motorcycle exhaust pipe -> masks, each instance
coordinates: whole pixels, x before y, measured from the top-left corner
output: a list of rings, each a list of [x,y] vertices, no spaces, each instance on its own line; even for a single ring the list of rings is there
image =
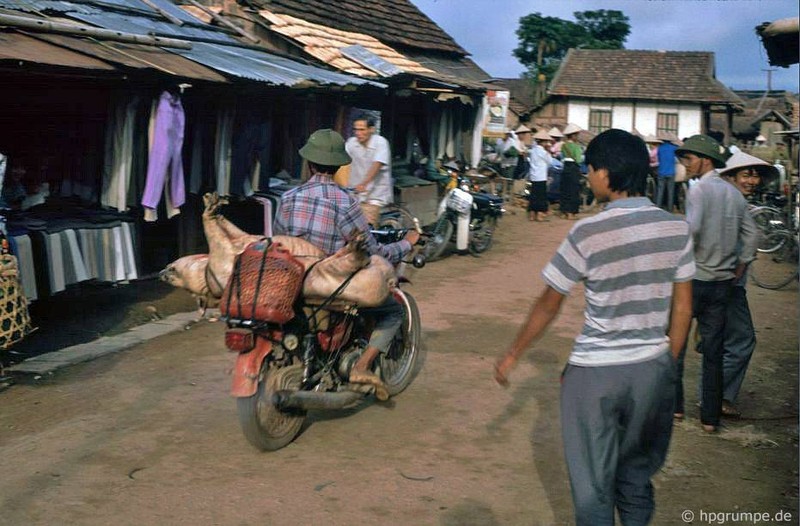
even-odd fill
[[[351,391],[327,392],[279,390],[272,394],[272,402],[277,408],[282,410],[289,409],[300,409],[304,410],[325,409],[347,409],[355,406],[365,397],[362,393]]]

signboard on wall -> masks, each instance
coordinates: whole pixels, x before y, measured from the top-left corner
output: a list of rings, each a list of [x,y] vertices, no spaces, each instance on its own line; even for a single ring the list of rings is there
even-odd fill
[[[490,90],[486,94],[487,99],[486,110],[484,117],[484,135],[502,135],[507,127],[507,116],[510,92]]]

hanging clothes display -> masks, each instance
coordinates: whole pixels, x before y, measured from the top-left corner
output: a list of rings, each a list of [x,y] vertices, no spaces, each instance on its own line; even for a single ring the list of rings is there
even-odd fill
[[[185,203],[185,192],[182,155],[182,149],[184,137],[185,117],[179,95],[165,91],[160,95],[153,122],[153,132],[148,164],[146,184],[141,204],[145,207],[145,220],[152,221],[156,220],[156,210],[164,192],[170,218],[179,212],[179,207]]]
[[[120,94],[112,100],[111,117],[108,124],[105,148],[106,152],[101,194],[101,205],[124,212],[128,206],[127,195],[131,177],[134,154],[133,150],[136,109],[139,101],[138,97],[125,94]],[[78,193],[78,189],[70,185],[70,189],[63,189],[62,194],[67,192],[71,195]]]
[[[252,195],[253,191],[258,189],[258,181],[268,179],[268,172],[272,131],[271,121],[264,114],[259,115],[249,110],[245,114],[238,117],[232,141],[230,179],[230,193],[237,195]],[[254,172],[258,168],[258,173]]]
[[[229,195],[231,164],[231,148],[233,128],[234,112],[234,108],[231,106],[220,109],[217,118],[217,127],[215,137],[215,151],[214,162],[216,178],[216,190],[219,195]]]

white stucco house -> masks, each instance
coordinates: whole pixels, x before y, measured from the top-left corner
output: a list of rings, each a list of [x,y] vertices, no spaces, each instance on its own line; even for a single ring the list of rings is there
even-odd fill
[[[599,50],[571,49],[548,87],[546,98],[535,112],[533,120],[536,125],[544,127],[574,123],[594,134],[610,128],[617,128],[643,135],[662,135],[671,133],[680,138],[710,131],[711,113],[724,113],[723,129],[717,130],[730,138],[732,116],[745,105],[739,97],[715,78],[714,54],[710,52],[687,52],[631,50]]]

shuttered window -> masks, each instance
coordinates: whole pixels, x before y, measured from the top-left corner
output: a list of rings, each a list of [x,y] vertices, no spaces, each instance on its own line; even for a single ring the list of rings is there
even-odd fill
[[[590,131],[596,134],[600,133],[611,128],[611,120],[612,114],[610,110],[597,110],[591,109],[589,117],[589,131]]]
[[[671,133],[677,136],[678,134],[678,113],[657,113],[657,134]]]

